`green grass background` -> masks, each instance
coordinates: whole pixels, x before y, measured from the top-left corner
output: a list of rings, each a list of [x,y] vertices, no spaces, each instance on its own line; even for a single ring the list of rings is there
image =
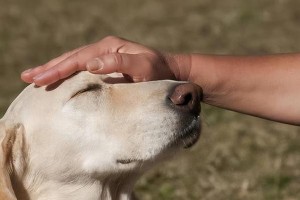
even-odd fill
[[[0,112],[2,116],[9,104],[26,85],[19,80],[19,73],[27,68],[39,65],[66,51],[82,45],[96,41],[107,35],[116,35],[145,44],[162,51],[179,52],[197,52],[217,54],[262,54],[300,51],[300,0],[196,0],[125,0],[114,1],[109,0],[0,0]],[[292,126],[285,125],[214,108],[209,106],[204,106],[202,115],[204,128],[201,140],[195,147],[178,155],[171,161],[164,163],[144,176],[135,187],[140,199],[174,199],[231,200],[239,199],[248,200],[296,200],[300,199],[300,128]]]

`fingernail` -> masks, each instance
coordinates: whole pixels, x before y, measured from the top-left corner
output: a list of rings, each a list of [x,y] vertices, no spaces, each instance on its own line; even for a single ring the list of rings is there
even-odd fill
[[[22,72],[23,74],[28,73],[29,73],[34,69],[30,68]]]
[[[86,66],[88,70],[89,71],[93,71],[91,72],[95,71],[98,71],[103,69],[103,66],[104,64],[102,60],[98,58],[96,58],[88,62]]]

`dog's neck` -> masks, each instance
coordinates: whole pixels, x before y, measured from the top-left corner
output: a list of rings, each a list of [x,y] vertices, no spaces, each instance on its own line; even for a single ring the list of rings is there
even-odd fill
[[[53,199],[62,200],[66,199],[79,200],[85,199],[94,200],[134,200],[135,198],[132,192],[133,187],[138,175],[124,175],[112,178],[110,177],[102,178],[98,178],[93,180],[93,182],[91,178],[80,178],[67,182],[60,182],[56,180],[47,180],[43,178],[36,174],[34,176],[27,174],[20,182],[16,176],[12,177],[13,181],[14,189],[17,199],[28,200],[36,200]]]

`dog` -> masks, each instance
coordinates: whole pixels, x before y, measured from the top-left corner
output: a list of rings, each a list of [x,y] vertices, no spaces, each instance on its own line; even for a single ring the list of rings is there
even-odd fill
[[[25,88],[10,106],[0,122],[0,200],[7,200],[86,200],[111,199],[129,200],[135,198],[132,191],[136,181],[144,172],[160,161],[169,158],[178,150],[192,146],[199,138],[201,127],[199,116],[200,112],[201,88],[195,84],[168,80],[136,83],[127,83],[125,79],[118,76],[100,75],[94,75],[87,72],[81,72],[68,79],[46,87],[38,87],[32,84]]]

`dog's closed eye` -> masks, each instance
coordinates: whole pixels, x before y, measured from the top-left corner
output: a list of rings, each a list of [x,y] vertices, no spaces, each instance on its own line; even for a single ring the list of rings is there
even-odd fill
[[[84,93],[88,92],[97,91],[102,89],[102,86],[98,84],[90,84],[88,85],[87,86],[87,87],[76,92],[72,95],[70,99],[71,99]]]

